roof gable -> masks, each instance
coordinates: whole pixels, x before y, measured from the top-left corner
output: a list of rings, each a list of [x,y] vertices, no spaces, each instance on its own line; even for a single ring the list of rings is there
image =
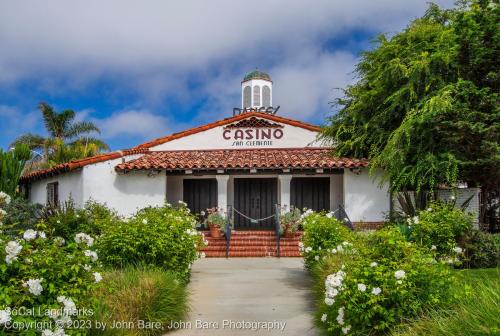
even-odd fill
[[[211,123],[176,133],[147,142],[139,145],[133,148],[149,148],[160,145],[167,142],[212,129],[217,127],[224,126],[240,121],[247,120],[251,120],[251,118],[257,119],[265,119],[271,122],[277,123],[281,123],[315,132],[318,132],[322,129],[318,126],[287,118],[260,112],[248,112],[224,119]],[[258,122],[252,126],[242,126],[245,127],[256,127],[266,123]],[[268,125],[263,127],[269,127]]]

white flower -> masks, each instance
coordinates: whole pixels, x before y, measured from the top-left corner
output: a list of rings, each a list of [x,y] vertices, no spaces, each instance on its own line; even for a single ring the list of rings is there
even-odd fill
[[[343,321],[344,315],[344,307],[340,307],[338,310],[338,315],[336,319],[339,324],[342,325],[344,324],[344,319]]]
[[[147,224],[148,223],[147,219],[143,219],[142,222],[143,224]]]
[[[330,212],[326,214],[327,219],[328,218],[332,218],[334,216],[334,212]]]
[[[429,207],[427,210],[429,212],[433,211],[431,210],[433,209]]]
[[[402,284],[402,280],[397,280],[396,283],[398,284]]]
[[[39,237],[39,238],[46,239],[46,235],[45,232],[41,231],[37,231],[37,233]]]
[[[92,267],[89,265],[86,264],[83,266],[84,270],[89,271],[90,271]]]
[[[345,327],[342,327],[342,331],[345,335],[350,331],[351,327],[351,325],[349,325]]]
[[[413,222],[416,224],[420,223],[419,222],[419,217],[418,216],[414,216],[413,218]]]
[[[453,251],[458,254],[461,254],[463,252],[462,248],[461,248],[457,246],[457,247],[454,248]]]
[[[200,214],[201,216],[205,216],[205,211],[201,211]]]
[[[5,250],[7,254],[5,258],[6,262],[11,265],[12,261],[17,260],[17,255],[21,252],[22,248],[22,247],[18,242],[14,241],[9,241],[6,246]]]
[[[351,245],[349,242],[345,241],[342,243],[342,245],[347,246]]]
[[[436,250],[437,246],[436,248],[436,245],[432,245],[431,248],[431,250]]]
[[[55,221],[59,224],[62,222],[59,220]]]
[[[374,295],[379,295],[381,292],[381,288],[377,287],[373,288],[371,293]]]
[[[455,200],[456,199],[455,196],[452,195],[450,198],[450,200]]]
[[[331,251],[332,254],[336,254],[337,253],[337,249],[333,248]]]
[[[29,229],[24,232],[23,237],[26,241],[29,241],[35,239],[37,235],[37,232],[35,230]]]
[[[344,251],[344,247],[343,249],[342,245],[338,245],[337,248],[336,248],[339,253],[342,253]]]
[[[3,199],[3,201],[6,205],[10,204],[11,201],[11,197],[6,193],[2,191],[0,191],[0,199]]]
[[[58,302],[63,304],[64,306],[64,315],[68,316],[69,315],[76,315],[78,312],[76,306],[76,305],[72,299],[64,296],[58,296],[57,299]],[[56,314],[52,317],[55,318],[59,316],[59,314]]]
[[[97,253],[94,251],[89,250],[85,250],[84,253],[85,256],[90,257],[93,262],[96,262],[98,259]]]
[[[330,298],[333,298],[338,295],[339,292],[338,291],[336,288],[328,288],[325,293],[326,296]]]
[[[100,273],[99,272],[95,272],[93,273],[96,284],[97,283],[99,283],[103,279]]]
[[[378,266],[378,263],[376,262],[372,262],[370,265],[370,267],[374,267]]]
[[[405,278],[405,271],[403,270],[399,270],[395,272],[395,275],[396,279],[401,279]]]
[[[26,282],[25,283],[28,287],[29,292],[34,295],[36,296],[40,295],[43,290],[43,288],[41,285],[43,278],[39,278],[41,279],[30,279]]]
[[[335,300],[331,298],[324,298],[326,299],[324,301],[326,305],[330,306],[334,304]]]
[[[86,243],[89,247],[93,245],[94,241],[94,240],[91,236],[84,233],[79,233],[75,235],[75,242],[80,243]]]
[[[58,328],[57,327],[53,333],[51,330],[47,329],[42,332],[42,336],[67,336],[67,334],[65,334],[64,329]],[[63,321],[61,320],[61,322],[65,322]],[[59,322],[58,320],[57,322]]]
[[[306,247],[305,250],[306,254],[307,253],[312,251],[312,247],[308,246],[310,247]]]
[[[364,292],[366,291],[366,285],[361,283],[357,285],[359,291]]]
[[[321,317],[321,321],[324,322],[326,322],[327,318],[327,314],[323,314]]]
[[[3,310],[0,310],[0,325],[4,325],[10,322],[11,320],[11,313],[10,308],[7,308]]]
[[[313,258],[317,261],[319,260],[319,255],[317,255]]]

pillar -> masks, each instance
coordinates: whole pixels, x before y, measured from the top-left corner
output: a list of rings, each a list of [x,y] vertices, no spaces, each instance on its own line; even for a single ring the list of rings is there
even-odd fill
[[[227,197],[228,185],[229,175],[216,175],[217,185],[217,206],[219,209],[219,211],[226,212],[227,210]]]
[[[290,211],[290,202],[291,198],[290,187],[292,176],[293,175],[280,175],[278,176],[280,188],[280,203],[282,208],[286,209],[286,211]]]

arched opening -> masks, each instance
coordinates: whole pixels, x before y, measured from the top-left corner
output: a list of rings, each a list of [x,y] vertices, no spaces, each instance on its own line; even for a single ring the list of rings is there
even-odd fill
[[[262,105],[260,103],[261,94],[260,90],[260,86],[255,85],[253,89],[253,106],[258,106]]]
[[[243,108],[250,107],[251,107],[251,87],[249,86],[245,86],[243,90]]]
[[[267,107],[271,106],[271,91],[269,86],[265,85],[262,89],[262,106]]]

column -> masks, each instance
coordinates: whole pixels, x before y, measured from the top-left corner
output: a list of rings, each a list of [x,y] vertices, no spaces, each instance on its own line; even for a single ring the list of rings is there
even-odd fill
[[[281,207],[286,209],[286,211],[290,211],[290,200],[291,196],[290,191],[290,187],[292,176],[293,175],[279,175],[278,177],[280,184],[279,182],[280,188],[280,199]]]
[[[223,211],[223,212],[227,211],[227,192],[228,188],[227,188],[229,177],[229,175],[216,175],[217,185],[218,194],[217,199],[217,206],[219,209],[219,211]]]

